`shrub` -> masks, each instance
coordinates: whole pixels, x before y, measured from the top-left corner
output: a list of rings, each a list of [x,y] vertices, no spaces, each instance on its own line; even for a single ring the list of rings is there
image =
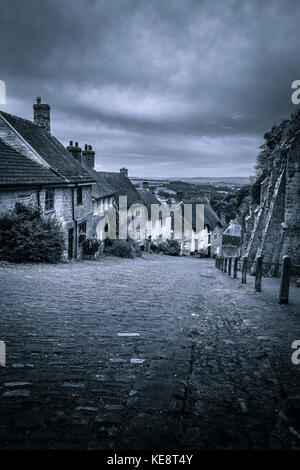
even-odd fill
[[[39,208],[34,206],[17,203],[15,209],[0,215],[0,260],[19,262],[45,262],[54,263],[59,262],[63,253],[65,248],[64,235],[60,223],[55,219],[43,216]]]
[[[101,243],[98,239],[93,239],[87,238],[89,239],[85,239],[85,240],[83,243],[84,254],[91,255],[93,255],[99,250]]]
[[[79,236],[78,241],[79,245],[83,245],[86,240],[86,234],[84,233],[80,233]]]
[[[134,242],[125,240],[121,240],[117,239],[118,240],[106,240],[106,244],[104,252],[113,256],[124,258],[134,258],[138,256],[141,256],[141,251],[138,245]]]
[[[152,242],[149,249],[155,253],[163,253],[167,255],[174,256],[179,256],[181,252],[181,250],[180,243],[176,240],[165,240],[167,241]]]

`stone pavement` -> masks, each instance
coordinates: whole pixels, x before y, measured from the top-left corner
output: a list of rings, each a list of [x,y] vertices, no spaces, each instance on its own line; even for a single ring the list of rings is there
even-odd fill
[[[131,260],[114,258],[57,265],[17,265],[1,263],[0,272],[1,293],[0,340],[5,341],[7,350],[7,366],[0,369],[0,449],[169,449],[300,449],[300,365],[293,365],[291,343],[300,337],[300,314],[298,305],[279,306],[268,292],[255,293],[250,285],[245,286],[215,268],[213,260],[185,257],[179,258],[146,254],[144,258]]]

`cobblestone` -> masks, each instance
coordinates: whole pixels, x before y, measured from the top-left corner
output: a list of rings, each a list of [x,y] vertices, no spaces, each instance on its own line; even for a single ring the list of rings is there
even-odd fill
[[[176,258],[159,255],[145,255],[142,259],[127,260],[111,258],[60,265],[15,265],[2,262],[0,270],[1,293],[0,340],[5,341],[7,354],[6,367],[0,367],[0,449],[279,449],[300,448],[300,366],[293,365],[291,359],[293,341],[300,338],[300,318],[298,305],[278,305],[269,291],[258,294],[248,285],[243,285],[215,269],[213,260],[202,260],[191,257]]]

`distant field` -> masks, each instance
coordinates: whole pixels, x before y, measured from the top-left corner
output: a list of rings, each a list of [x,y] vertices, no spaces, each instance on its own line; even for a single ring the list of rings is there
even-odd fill
[[[212,184],[218,183],[231,184],[243,186],[249,184],[251,178],[247,177],[189,177],[167,178],[158,178],[147,177],[143,178],[139,177],[130,177],[131,181],[135,183],[140,183],[138,182],[147,181],[152,182],[157,184],[161,183],[165,183],[173,181],[180,181],[187,182],[193,184],[203,185]]]

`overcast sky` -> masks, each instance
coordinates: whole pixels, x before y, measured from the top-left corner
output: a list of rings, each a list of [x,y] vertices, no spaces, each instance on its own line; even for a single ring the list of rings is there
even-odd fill
[[[131,176],[247,176],[252,174],[258,147],[263,142],[263,135],[276,122],[289,116],[295,107],[291,102],[291,82],[300,78],[299,46],[300,42],[300,2],[285,0],[275,1],[185,0],[0,0],[0,78],[7,83],[7,103],[0,109],[32,120],[32,105],[37,95],[51,105],[52,132],[65,144],[70,140],[79,141],[80,147],[87,143],[95,147],[97,169],[115,171],[124,166],[128,167]]]

